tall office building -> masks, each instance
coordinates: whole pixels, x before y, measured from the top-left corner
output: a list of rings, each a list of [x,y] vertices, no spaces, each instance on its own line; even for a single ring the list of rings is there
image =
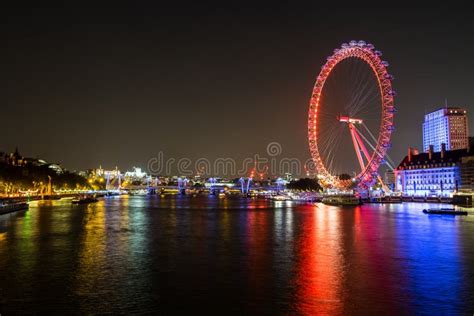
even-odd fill
[[[437,152],[441,151],[441,144],[446,143],[446,150],[451,150],[464,149],[469,147],[467,110],[460,108],[446,107],[425,115],[425,119],[423,125],[423,148],[426,153],[429,149],[430,144],[434,146],[434,151]]]

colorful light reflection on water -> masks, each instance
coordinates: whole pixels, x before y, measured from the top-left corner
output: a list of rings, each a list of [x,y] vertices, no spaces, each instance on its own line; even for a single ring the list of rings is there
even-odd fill
[[[424,204],[372,205],[350,208],[241,199],[174,197],[150,197],[110,198],[91,205],[72,206],[69,201],[33,202],[29,211],[0,216],[0,313],[44,312],[91,314],[109,311],[119,313],[218,311],[228,313],[288,314],[397,313],[473,313],[474,304],[474,211],[467,217],[428,216],[421,213]]]

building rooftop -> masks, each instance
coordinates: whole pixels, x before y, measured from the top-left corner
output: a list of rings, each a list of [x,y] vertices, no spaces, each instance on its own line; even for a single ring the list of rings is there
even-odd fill
[[[474,152],[471,146],[471,150],[466,149],[462,149],[449,151],[442,152],[435,152],[431,153],[431,160],[430,157],[430,153],[426,152],[420,153],[416,155],[414,154],[411,155],[411,159],[409,162],[409,156],[405,156],[404,158],[398,166],[397,169],[403,169],[409,166],[420,166],[432,164],[447,163],[456,163],[461,161],[461,158],[474,155]]]
[[[442,107],[430,112],[425,114],[425,119],[432,119],[437,117],[442,114],[443,115],[449,114],[450,115],[463,115],[467,113],[466,109],[465,108],[457,107]]]

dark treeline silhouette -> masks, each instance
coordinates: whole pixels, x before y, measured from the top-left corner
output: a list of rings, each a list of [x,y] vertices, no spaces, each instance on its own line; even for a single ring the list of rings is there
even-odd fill
[[[287,184],[287,188],[290,189],[294,190],[315,191],[321,191],[322,189],[317,179],[307,178],[302,178],[298,180],[294,180]]]
[[[41,165],[39,166],[31,164],[15,165],[0,161],[0,193],[16,193],[20,190],[39,190],[39,192],[45,192],[51,179],[51,183],[52,189],[68,189],[89,188],[90,186],[85,178],[77,174],[64,170],[60,173],[46,165]]]

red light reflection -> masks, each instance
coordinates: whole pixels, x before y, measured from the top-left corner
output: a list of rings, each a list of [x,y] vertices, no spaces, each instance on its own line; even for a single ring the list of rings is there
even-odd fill
[[[337,210],[329,209],[332,207],[326,206],[322,206],[318,208],[307,210],[310,214],[305,215],[305,219],[300,235],[296,241],[295,256],[297,261],[296,266],[294,282],[296,300],[293,307],[297,312],[305,315],[326,314],[342,314],[341,283],[343,278],[343,274],[341,266],[342,260],[340,235],[340,217]]]

